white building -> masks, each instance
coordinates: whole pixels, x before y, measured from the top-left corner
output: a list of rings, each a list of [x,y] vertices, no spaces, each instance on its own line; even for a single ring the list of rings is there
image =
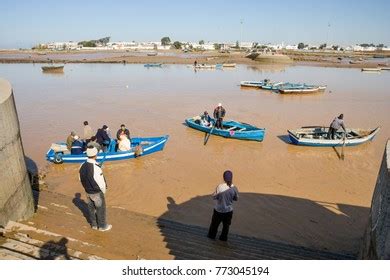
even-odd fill
[[[70,41],[68,42],[52,42],[44,44],[41,44],[49,49],[54,50],[73,50],[77,49],[78,45],[78,43],[76,42]]]

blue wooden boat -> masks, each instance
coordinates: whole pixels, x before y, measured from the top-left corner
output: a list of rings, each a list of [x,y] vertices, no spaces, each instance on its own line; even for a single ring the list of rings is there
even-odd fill
[[[162,65],[162,63],[147,63],[149,64],[144,64],[144,67],[161,67]]]
[[[164,146],[167,141],[169,136],[165,136],[158,137],[138,138],[131,138],[131,145],[132,149],[129,151],[116,151],[116,140],[112,140],[106,152],[99,152],[97,156],[97,162],[108,161],[112,161],[130,159],[137,157],[146,155],[163,150]],[[66,147],[66,143],[58,143],[53,145],[49,150],[46,155],[46,159],[51,162],[58,163],[81,163],[86,161],[87,157],[85,152],[79,155],[74,155],[70,154]]]
[[[324,147],[349,146],[353,146],[362,144],[373,139],[380,129],[380,126],[373,130],[357,129],[347,129],[346,137],[344,137],[344,131],[340,131],[336,133],[336,139],[328,139],[327,136],[329,128],[327,127],[308,127],[294,130],[288,130],[289,137],[292,144],[306,146]]]
[[[265,134],[265,129],[256,127],[252,125],[231,120],[229,121],[223,121],[223,129],[219,129],[215,128],[212,131],[212,127],[215,120],[212,120],[212,124],[209,126],[203,126],[197,117],[193,118],[189,118],[185,120],[186,124],[190,127],[204,132],[213,134],[214,135],[221,136],[226,138],[230,138],[242,140],[263,141]]]

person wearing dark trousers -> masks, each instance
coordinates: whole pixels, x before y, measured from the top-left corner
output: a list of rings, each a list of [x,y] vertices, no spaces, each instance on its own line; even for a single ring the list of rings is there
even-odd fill
[[[215,126],[218,129],[223,129],[223,118],[225,117],[226,111],[222,106],[222,105],[220,102],[217,107],[214,110],[213,116],[216,121]]]
[[[107,231],[111,229],[113,225],[107,224],[106,219],[106,214],[105,193],[107,188],[105,179],[103,175],[102,169],[96,161],[98,151],[95,147],[89,146],[86,153],[88,157],[87,161],[82,164],[79,171],[80,180],[85,191],[87,196],[87,201],[91,224],[92,229],[103,231]]]
[[[219,236],[219,240],[223,241],[227,241],[228,237],[229,229],[233,215],[233,201],[238,201],[238,191],[237,187],[233,185],[233,175],[231,171],[226,170],[223,175],[224,183],[220,184],[216,189],[212,196],[215,201],[216,201],[211,222],[207,236],[211,239],[215,239],[221,222],[223,226],[221,235]]]
[[[334,119],[330,125],[327,137],[329,139],[335,139],[335,135],[337,131],[341,128],[346,132],[346,130],[343,119],[343,114],[340,114],[339,116]]]

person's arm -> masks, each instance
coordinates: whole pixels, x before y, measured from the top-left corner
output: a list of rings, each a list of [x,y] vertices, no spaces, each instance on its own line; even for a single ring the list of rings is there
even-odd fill
[[[234,201],[238,201],[239,195],[238,196],[238,191],[236,187],[234,187],[234,194],[233,199]]]
[[[106,191],[107,186],[106,185],[105,179],[103,175],[103,173],[100,167],[96,164],[94,164],[94,171],[93,175],[94,181],[95,181],[97,185],[104,194]]]
[[[346,127],[345,129],[344,121],[342,121],[341,126],[346,133]]]

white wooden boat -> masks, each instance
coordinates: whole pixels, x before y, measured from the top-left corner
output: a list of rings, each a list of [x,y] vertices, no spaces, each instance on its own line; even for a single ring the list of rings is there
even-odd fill
[[[381,68],[362,68],[361,71],[364,72],[380,72],[381,70]]]
[[[296,145],[309,146],[325,147],[344,146],[353,146],[358,145],[364,143],[373,139],[380,129],[380,126],[372,130],[370,129],[347,129],[347,133],[344,139],[344,131],[340,131],[336,132],[336,139],[328,139],[327,136],[329,128],[327,127],[308,127],[292,130],[288,130],[289,137],[292,143]]]
[[[279,89],[279,93],[284,94],[293,94],[310,93],[321,92],[325,90],[326,88],[326,86],[319,86],[317,87],[306,87],[298,88],[300,87],[293,88],[295,87],[289,88],[283,88]]]

